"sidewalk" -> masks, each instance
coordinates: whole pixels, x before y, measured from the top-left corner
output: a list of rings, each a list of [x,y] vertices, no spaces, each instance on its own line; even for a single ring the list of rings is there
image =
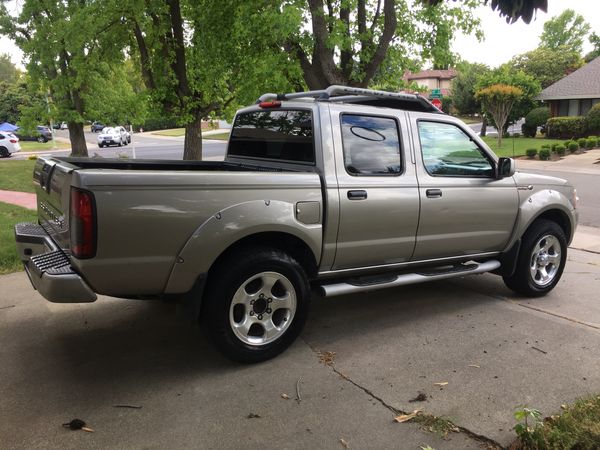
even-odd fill
[[[16,191],[0,190],[0,202],[11,204],[23,207],[29,209],[37,209],[36,195],[32,193],[18,192]]]
[[[577,173],[594,174],[600,174],[600,149],[593,149],[580,154],[574,154],[563,157],[559,160],[553,161],[545,161],[521,158],[516,159],[516,169],[525,171],[529,169],[555,171],[565,171]]]

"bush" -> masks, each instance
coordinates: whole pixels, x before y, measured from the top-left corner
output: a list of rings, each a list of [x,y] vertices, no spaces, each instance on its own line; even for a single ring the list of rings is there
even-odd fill
[[[570,153],[574,153],[575,152],[579,149],[579,145],[578,142],[574,141],[569,141],[568,144],[568,149]]]
[[[586,116],[589,131],[596,132],[600,133],[600,103],[598,103],[592,107]]]
[[[562,145],[559,143],[552,143],[550,147],[552,152],[555,153],[556,153],[556,150],[557,146]]]
[[[521,133],[516,132],[514,133],[513,133],[512,137],[515,138],[519,138],[521,137]]]
[[[535,108],[528,113],[525,118],[525,121],[521,128],[522,132],[525,137],[534,137],[537,133],[537,128],[545,124],[550,117],[550,113],[549,108],[545,107],[538,107],[540,108]]]
[[[582,137],[586,134],[587,128],[587,121],[586,117],[578,116],[573,117],[556,117],[548,119],[547,124],[547,138],[569,138]]]
[[[577,140],[578,144],[581,149],[585,149],[587,145],[587,139],[585,138],[581,138]]]
[[[535,137],[537,133],[537,127],[526,123],[522,123],[521,129],[523,136],[528,137]]]
[[[537,149],[533,148],[528,148],[530,149],[526,149],[526,156],[530,158],[534,158],[537,155],[538,151]]]
[[[550,158],[550,151],[547,149],[541,149],[539,152],[539,159],[542,160],[549,160]]]
[[[598,146],[598,140],[596,137],[592,136],[587,138],[587,142],[586,146],[588,149],[592,149]]]
[[[550,150],[551,148],[552,147],[548,144],[543,144],[541,147],[541,149],[546,149]]]
[[[560,156],[564,156],[566,152],[566,149],[565,145],[561,144],[559,144],[555,146],[554,151]]]

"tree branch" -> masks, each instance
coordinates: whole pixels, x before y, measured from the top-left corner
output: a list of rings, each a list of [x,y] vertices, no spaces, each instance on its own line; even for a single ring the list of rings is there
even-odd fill
[[[395,0],[385,0],[383,9],[384,17],[384,27],[383,32],[376,49],[370,61],[366,62],[361,61],[364,68],[364,76],[360,83],[361,87],[366,87],[375,74],[377,69],[385,58],[390,43],[394,36],[397,26],[397,20],[395,10]]]

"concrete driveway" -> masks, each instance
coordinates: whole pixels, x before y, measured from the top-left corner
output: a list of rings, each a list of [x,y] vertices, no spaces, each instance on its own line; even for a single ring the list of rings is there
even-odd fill
[[[0,277],[0,437],[3,448],[346,448],[417,448],[428,445],[437,449],[476,448],[496,443],[505,447],[513,438],[513,411],[523,403],[537,408],[547,415],[558,412],[561,404],[600,390],[600,305],[597,301],[600,284],[600,255],[571,249],[563,281],[548,297],[532,300],[518,297],[503,286],[501,279],[489,274],[332,299],[315,298],[310,319],[300,339],[284,355],[263,364],[244,366],[225,361],[206,344],[201,333],[178,318],[173,304],[101,298],[93,305],[56,305],[47,302],[32,290],[23,272]],[[451,420],[462,429],[443,439],[413,423],[394,423],[395,414],[416,409]],[[96,432],[68,431],[60,425],[76,417],[85,420]],[[329,366],[320,361],[324,352],[336,352]],[[422,392],[428,397],[424,402],[409,402]]]

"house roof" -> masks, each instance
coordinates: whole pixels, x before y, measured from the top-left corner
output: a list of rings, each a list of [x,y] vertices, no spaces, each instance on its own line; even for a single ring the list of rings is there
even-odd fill
[[[445,79],[449,80],[455,78],[457,75],[457,71],[453,69],[446,70],[426,70],[416,73],[412,73],[408,72],[403,76],[407,80],[415,80],[432,78],[437,79]]]
[[[600,98],[600,57],[597,57],[584,66],[567,76],[546,88],[535,98],[539,100],[558,100],[588,98]]]

